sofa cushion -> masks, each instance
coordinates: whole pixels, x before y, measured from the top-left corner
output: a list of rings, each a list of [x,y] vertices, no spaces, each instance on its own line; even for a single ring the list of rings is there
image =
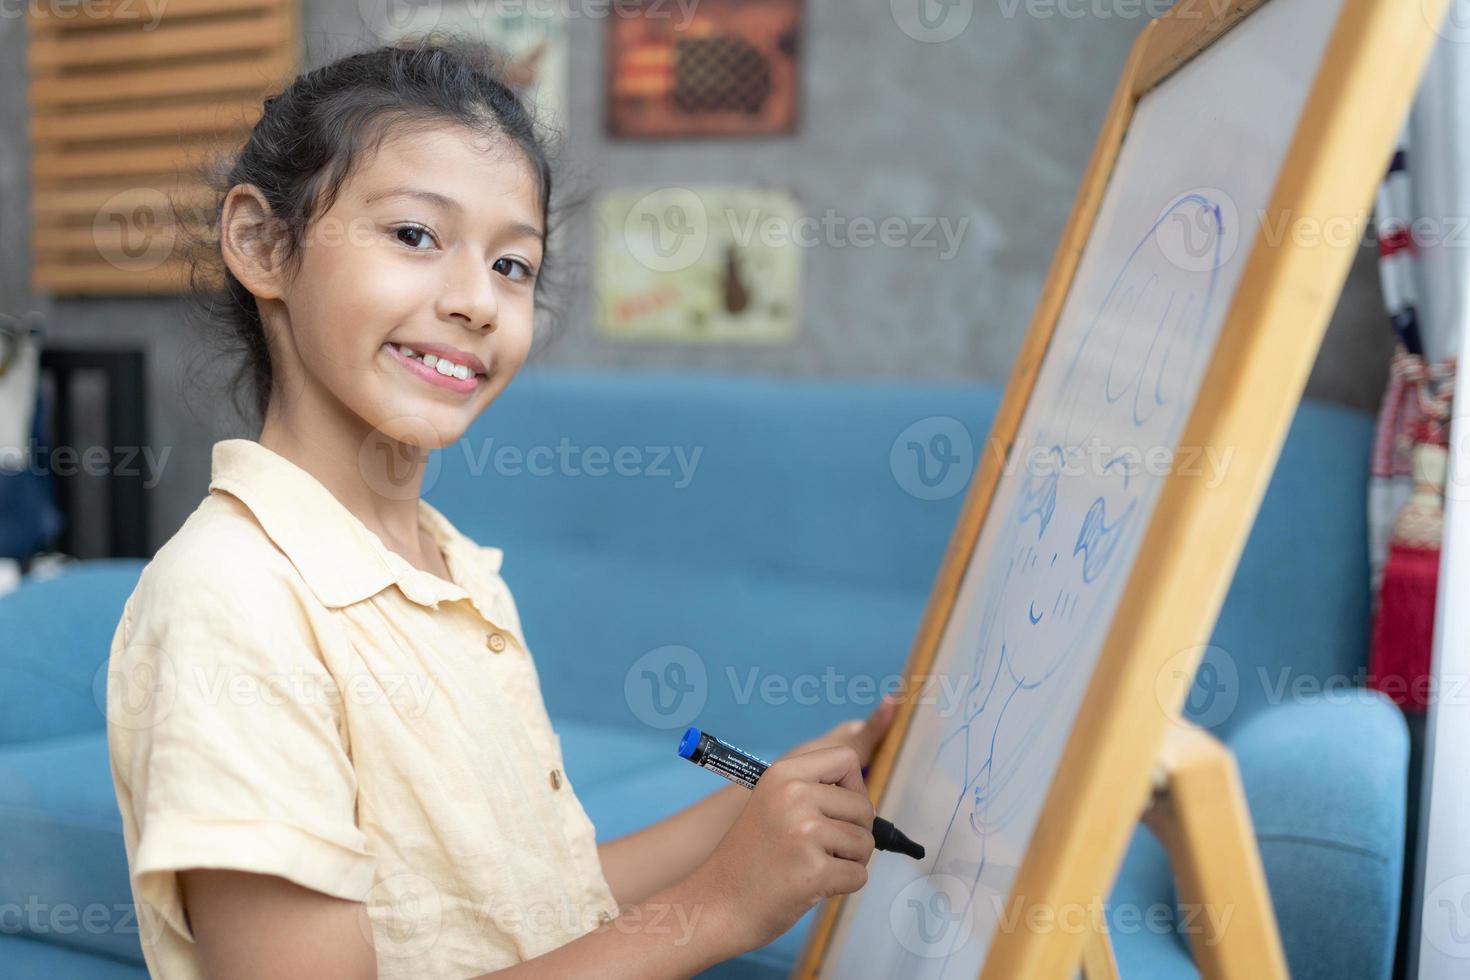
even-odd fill
[[[458,442],[436,454],[424,481],[424,495],[476,539],[505,547],[507,569],[527,550],[560,547],[641,558],[673,567],[737,567],[926,592],[957,515],[968,470],[960,462],[977,459],[1000,393],[994,386],[817,381],[704,373],[609,372],[526,369]],[[906,489],[908,470],[892,461],[896,440],[917,423],[932,423],[958,461],[942,464],[959,478],[939,500],[922,499]],[[930,433],[921,426],[908,436],[926,450]],[[910,450],[900,445],[898,462],[905,463]],[[952,416],[961,429],[942,424]]]
[[[119,813],[112,787],[105,732],[92,732],[9,746],[0,752],[0,901],[9,909],[19,907],[23,921],[0,923],[3,931],[19,931],[50,943],[109,955],[142,963],[138,923],[133,907]]]
[[[1229,743],[1239,765],[1291,973],[1298,980],[1331,980],[1346,976],[1386,980],[1391,972],[1400,906],[1407,789],[1408,731],[1400,710],[1380,692],[1356,689],[1327,700],[1286,703],[1257,713],[1234,733]]]
[[[759,574],[738,566],[676,568],[618,555],[547,548],[529,552],[503,573],[521,604],[528,642],[537,662],[549,711],[555,716],[647,732],[680,733],[688,724],[698,724],[736,744],[748,743],[768,732],[788,746],[818,735],[845,720],[865,716],[876,707],[886,684],[897,685],[923,608],[924,596],[777,573]],[[548,590],[562,609],[529,615],[524,605],[545,605]]]
[[[149,980],[148,970],[140,962],[124,961],[60,946],[21,935],[0,935],[0,960],[6,980]]]

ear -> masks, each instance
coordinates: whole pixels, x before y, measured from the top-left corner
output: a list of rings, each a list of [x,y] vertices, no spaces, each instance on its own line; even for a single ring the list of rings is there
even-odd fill
[[[231,187],[222,206],[220,222],[220,243],[222,258],[232,274],[259,299],[282,299],[284,288],[283,257],[285,253],[284,227],[271,211],[270,205],[257,187],[246,183]]]

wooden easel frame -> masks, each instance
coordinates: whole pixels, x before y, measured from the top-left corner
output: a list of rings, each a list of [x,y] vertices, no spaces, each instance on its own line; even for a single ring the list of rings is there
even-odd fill
[[[1194,916],[1188,930],[1194,960],[1203,977],[1231,980],[1287,980],[1289,974],[1245,796],[1232,753],[1212,735],[1190,722],[1180,722],[1166,733],[1154,781],[1152,798],[1141,818],[1168,852],[1182,909],[1209,910]],[[1120,980],[1105,922],[1098,922],[1083,951],[1082,972],[1085,980]]]
[[[1222,746],[1203,732],[1191,733],[1177,721],[1351,262],[1356,240],[1302,242],[1294,235],[1269,243],[1260,229],[1179,444],[1235,447],[1233,462],[1210,493],[1178,472],[1166,478],[1011,892],[1010,902],[1025,909],[1105,902],[1130,837],[1152,800],[1157,772],[1167,772],[1168,801],[1150,815],[1169,841],[1182,896],[1246,902],[1262,952],[1252,959],[1244,936],[1195,954],[1205,978],[1285,976],[1285,966],[1233,760]],[[1448,0],[1344,0],[1270,199],[1268,217],[1336,218],[1371,201],[1435,37]],[[905,672],[911,682],[929,675],[975,546],[1138,102],[1145,94],[1270,0],[1183,0],[1140,33],[1125,65],[975,475],[931,593]],[[1091,930],[1015,930],[995,935],[980,980],[1065,980],[1083,963],[1091,978],[1116,973],[1102,922]],[[869,769],[868,788],[879,805],[917,703],[905,698]],[[818,978],[844,904],[842,898],[826,903],[791,976]],[[1248,855],[1255,871],[1229,878],[1229,852]],[[1208,799],[1233,801],[1211,820]],[[1185,665],[1170,656],[1190,648],[1200,651]]]

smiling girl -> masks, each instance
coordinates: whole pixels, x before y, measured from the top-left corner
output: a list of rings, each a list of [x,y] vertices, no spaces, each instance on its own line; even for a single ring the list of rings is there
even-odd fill
[[[454,443],[507,386],[528,357],[544,267],[552,173],[530,118],[478,46],[423,40],[359,53],[300,76],[271,100],[219,185],[216,294],[205,297],[246,357],[240,379],[262,421],[258,438],[216,442],[208,495],[146,567],[113,636],[108,675],[108,740],[145,960],[155,978],[257,978],[678,977],[770,942],[819,901],[864,885],[874,816],[859,772],[893,717],[892,702],[780,757],[751,792],[732,785],[646,829],[601,845],[571,786],[497,549],[470,541],[419,495],[428,452]]]

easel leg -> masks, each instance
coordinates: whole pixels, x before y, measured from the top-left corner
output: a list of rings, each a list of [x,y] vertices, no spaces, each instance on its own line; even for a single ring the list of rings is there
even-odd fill
[[[1116,961],[1106,927],[1104,922],[1097,926],[1083,952],[1082,972],[1083,980],[1120,980]]]
[[[1218,740],[1197,726],[1181,723],[1170,727],[1160,759],[1159,787],[1144,820],[1169,853],[1184,917],[1180,927],[1187,930],[1196,965],[1206,980],[1287,980],[1287,967],[1246,801],[1233,755]]]

